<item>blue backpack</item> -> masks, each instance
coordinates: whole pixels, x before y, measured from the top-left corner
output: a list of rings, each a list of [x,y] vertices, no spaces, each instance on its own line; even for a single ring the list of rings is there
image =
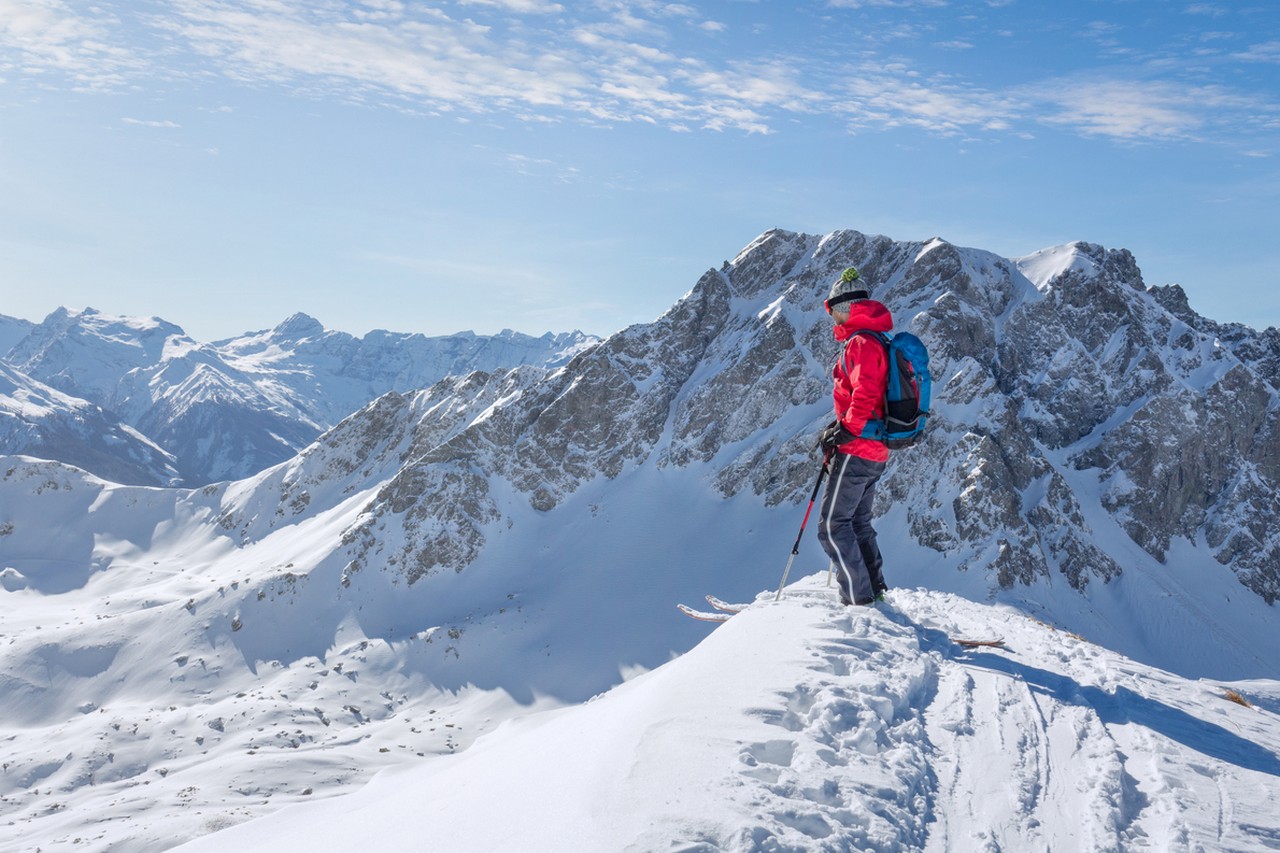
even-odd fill
[[[870,420],[859,437],[882,441],[889,449],[901,449],[915,444],[922,436],[927,421],[931,390],[927,348],[918,337],[908,332],[900,332],[891,338],[882,332],[861,330],[853,334],[866,334],[874,337],[886,347],[888,371],[884,403],[884,419]]]

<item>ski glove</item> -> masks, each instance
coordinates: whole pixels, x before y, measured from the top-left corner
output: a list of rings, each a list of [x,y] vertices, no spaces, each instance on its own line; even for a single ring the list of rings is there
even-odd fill
[[[833,452],[840,446],[851,441],[857,437],[838,421],[834,420],[825,427],[820,434],[816,446],[828,454]]]

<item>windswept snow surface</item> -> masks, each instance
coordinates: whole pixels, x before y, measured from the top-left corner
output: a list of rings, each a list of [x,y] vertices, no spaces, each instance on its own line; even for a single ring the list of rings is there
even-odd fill
[[[1253,707],[1231,703],[1220,683],[1187,680],[1123,657],[1007,608],[920,589],[893,591],[891,605],[876,609],[845,609],[817,574],[789,588],[781,604],[767,592],[688,653],[585,704],[523,717],[482,738],[466,752],[387,770],[354,795],[296,806],[185,845],[182,851],[343,851],[371,847],[384,851],[461,850],[578,851],[629,850],[939,850],[1275,850],[1280,839],[1280,687],[1273,680],[1231,684]],[[951,639],[1004,637],[1004,649],[964,650]]]

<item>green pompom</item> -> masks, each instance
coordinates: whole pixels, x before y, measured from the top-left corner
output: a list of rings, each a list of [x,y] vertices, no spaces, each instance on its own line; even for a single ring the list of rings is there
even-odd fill
[[[857,281],[861,277],[858,269],[854,267],[844,269],[841,278],[842,283],[848,283]]]

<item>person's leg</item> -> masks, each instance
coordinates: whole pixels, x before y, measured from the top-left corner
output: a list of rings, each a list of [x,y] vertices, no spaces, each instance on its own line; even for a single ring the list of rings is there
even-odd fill
[[[874,595],[879,595],[888,589],[882,573],[883,559],[877,543],[876,532],[872,523],[872,513],[876,488],[881,473],[876,473],[866,486],[861,499],[853,514],[851,522],[858,544],[860,553],[867,571]]]
[[[834,562],[840,586],[842,600],[857,604],[865,604],[873,600],[875,594],[854,526],[854,517],[860,510],[868,484],[873,484],[883,469],[883,465],[845,454],[836,454],[826,493],[821,506],[818,533],[819,540],[826,552]]]

